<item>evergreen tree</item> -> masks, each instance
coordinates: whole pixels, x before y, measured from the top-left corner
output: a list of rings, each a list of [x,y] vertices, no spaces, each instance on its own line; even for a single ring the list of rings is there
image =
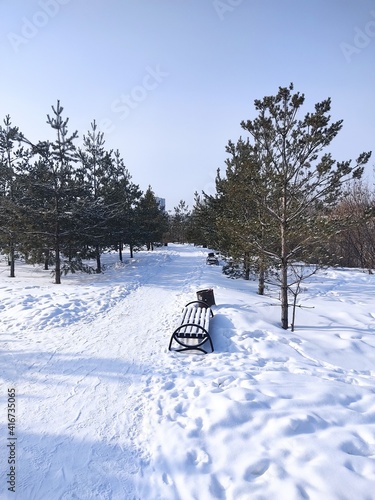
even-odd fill
[[[137,239],[147,246],[147,250],[154,250],[154,244],[162,241],[163,234],[168,230],[168,221],[167,216],[165,213],[160,207],[150,186],[140,199],[136,216],[137,224],[139,231]]]
[[[11,120],[8,114],[3,121],[4,126],[0,126],[0,242],[1,248],[8,253],[8,260],[10,267],[10,277],[15,277],[15,269],[16,247],[24,233],[23,228],[23,219],[17,203],[16,196],[18,178],[18,174],[27,164],[29,157],[29,152],[19,145],[22,137],[17,127],[12,126]],[[18,141],[18,147],[15,145]]]
[[[189,222],[190,214],[189,208],[185,201],[180,200],[179,204],[174,208],[174,213],[170,216],[169,221],[169,227],[168,236],[170,240],[175,242],[184,243],[187,241],[187,230]]]
[[[118,249],[120,262],[122,260],[122,251],[124,243],[129,245],[131,259],[133,256],[134,247],[139,243],[137,240],[137,231],[136,210],[142,193],[138,186],[131,181],[131,176],[123,161],[118,150],[114,151],[113,166],[113,170],[104,190],[103,194],[105,202],[110,209],[110,217],[108,218],[107,225],[110,235],[109,239],[112,245]]]
[[[297,120],[296,116],[304,102],[304,96],[292,93],[293,85],[288,88],[281,88],[275,97],[266,97],[261,101],[254,101],[260,116],[252,121],[242,122],[242,127],[250,133],[251,139],[241,139],[235,144],[230,141],[226,149],[230,156],[226,163],[226,177],[216,176],[216,197],[207,197],[211,211],[216,213],[215,229],[216,233],[216,248],[238,260],[242,260],[246,278],[251,266],[259,272],[259,293],[263,293],[266,270],[272,267],[279,271],[272,276],[279,279],[283,328],[288,328],[288,291],[295,297],[293,286],[296,282],[293,265],[295,261],[311,259],[312,252],[317,257],[323,242],[327,241],[330,235],[340,229],[340,221],[329,216],[330,211],[337,201],[344,184],[351,176],[360,177],[364,165],[370,157],[370,153],[362,153],[353,167],[350,161],[336,163],[329,154],[321,154],[322,150],[329,145],[341,128],[342,121],[330,124],[330,99],[316,105],[314,113],[308,113],[303,120]],[[309,274],[298,273],[298,282]]]
[[[264,253],[273,259],[280,271],[281,323],[284,329],[288,329],[288,267],[294,260],[306,257],[306,251],[328,236],[331,229],[329,218],[324,217],[334,205],[340,194],[343,186],[351,177],[358,178],[362,175],[363,167],[370,158],[371,153],[362,153],[353,166],[350,161],[336,162],[329,153],[322,153],[331,143],[342,127],[342,120],[332,123],[330,116],[331,100],[327,99],[315,105],[315,111],[307,114],[301,119],[297,119],[297,115],[304,103],[304,95],[294,92],[292,83],[288,88],[280,88],[276,96],[268,96],[260,100],[255,100],[255,107],[258,112],[258,118],[241,122],[241,127],[250,134],[251,139],[248,143],[248,153],[258,166],[256,180],[259,190],[259,213],[266,225],[272,220],[272,227],[277,226],[277,242],[266,239],[264,244],[260,238],[257,243]]]
[[[229,142],[226,150],[232,156],[225,161],[227,166],[225,177],[221,177],[219,171],[216,179],[217,201],[218,208],[217,229],[220,236],[219,241],[219,248],[224,254],[229,255],[235,262],[242,262],[244,279],[249,279],[251,270],[259,275],[259,286],[258,290],[260,294],[264,294],[264,282],[267,259],[263,249],[267,238],[270,246],[274,233],[274,229],[263,208],[263,202],[265,194],[264,187],[260,180],[261,176],[258,163],[251,153],[249,141],[240,138],[237,144]]]
[[[220,210],[220,206],[217,197],[208,195],[204,193],[200,195],[196,192],[194,196],[194,204],[189,221],[187,229],[187,240],[195,244],[218,249],[222,249],[219,239],[221,234],[217,227],[218,211]]]
[[[109,208],[104,201],[104,190],[111,177],[113,163],[111,153],[104,150],[104,134],[98,130],[95,120],[91,123],[91,128],[83,138],[84,149],[79,149],[78,154],[81,161],[83,181],[86,189],[85,197],[82,203],[81,214],[81,219],[84,230],[82,234],[82,242],[94,248],[94,256],[96,260],[96,273],[102,272],[101,258],[102,248],[106,240],[106,230],[108,219],[110,216]]]
[[[24,237],[22,240],[22,249],[27,261],[34,264],[43,262],[47,271],[53,260],[53,243],[51,235],[53,233],[54,219],[50,212],[54,210],[54,202],[51,173],[48,160],[44,156],[40,156],[37,160],[29,164],[28,168],[19,173],[18,179],[17,202],[19,209],[23,211],[24,229]],[[43,144],[43,152],[45,153],[47,145]]]
[[[63,108],[57,100],[57,107],[52,106],[53,116],[47,115],[47,122],[56,132],[56,140],[52,142],[39,142],[34,148],[34,152],[40,156],[40,166],[43,170],[42,183],[38,182],[44,206],[39,208],[44,215],[42,232],[51,244],[54,253],[55,275],[55,283],[60,285],[62,270],[61,263],[63,246],[71,239],[71,234],[74,230],[75,218],[75,207],[77,196],[80,192],[73,165],[78,160],[74,141],[77,137],[77,131],[68,136],[68,119],[62,118]]]

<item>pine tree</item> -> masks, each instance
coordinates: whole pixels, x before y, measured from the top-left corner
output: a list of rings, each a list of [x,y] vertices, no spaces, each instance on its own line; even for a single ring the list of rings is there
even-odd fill
[[[18,207],[22,210],[24,223],[24,236],[22,240],[21,247],[27,261],[34,264],[43,262],[47,271],[52,261],[53,244],[51,234],[53,233],[54,219],[52,213],[54,209],[53,185],[51,173],[48,160],[44,157],[40,156],[37,160],[29,164],[27,168],[19,172],[18,179],[17,201]],[[43,143],[43,152],[47,146]]]
[[[187,241],[187,230],[189,222],[190,214],[189,208],[184,200],[180,200],[179,204],[174,208],[174,213],[170,216],[169,221],[169,225],[168,236],[170,240],[175,242],[184,243]]]
[[[206,248],[207,247],[215,248],[219,250],[223,248],[220,244],[219,238],[221,234],[217,227],[218,213],[220,206],[217,197],[203,193],[200,195],[196,192],[194,195],[194,205],[189,220],[187,231],[187,237],[189,242],[192,242],[197,245],[201,245]]]
[[[351,177],[358,178],[362,175],[363,167],[369,160],[371,153],[361,153],[353,166],[350,161],[336,162],[329,153],[322,153],[330,144],[342,128],[342,120],[331,123],[330,111],[332,102],[329,98],[315,105],[314,112],[308,113],[301,119],[297,119],[297,115],[301,110],[305,99],[303,94],[293,92],[293,84],[286,88],[280,88],[276,96],[268,96],[254,102],[258,115],[254,120],[243,121],[240,126],[250,134],[248,146],[249,153],[258,166],[260,215],[267,225],[272,219],[272,226],[277,226],[277,247],[266,239],[266,246],[259,240],[259,246],[263,248],[264,253],[273,259],[280,272],[281,318],[282,328],[288,329],[288,266],[295,260],[304,258],[313,245],[318,245],[320,240],[326,238],[330,231],[329,218],[324,217],[334,205],[340,194],[344,185]]]
[[[138,207],[136,217],[138,229],[139,231],[137,239],[147,246],[147,250],[154,250],[154,244],[162,241],[163,234],[168,230],[168,220],[166,215],[160,207],[150,185],[141,198]]]
[[[16,148],[16,143],[20,143],[22,136],[19,131],[18,127],[12,126],[11,120],[8,114],[3,121],[4,126],[0,128],[0,229],[0,245],[8,254],[8,260],[10,267],[10,277],[15,277],[15,270],[16,246],[19,245],[21,237],[24,233],[22,216],[17,202],[16,195],[18,178],[18,174],[28,162],[29,156],[29,152],[24,150],[20,145]]]
[[[109,243],[118,249],[120,262],[122,259],[122,253],[123,245],[126,244],[130,246],[130,256],[132,259],[135,246],[138,242],[136,237],[137,231],[136,210],[142,193],[138,186],[131,181],[131,176],[122,159],[119,150],[115,150],[114,154],[111,174],[105,186],[103,193],[104,201],[110,209],[110,215],[107,222],[107,226],[109,230]]]
[[[230,156],[226,161],[226,171],[223,179],[219,171],[216,179],[217,203],[217,231],[220,236],[218,244],[219,249],[236,263],[242,262],[244,279],[249,279],[250,271],[258,274],[259,278],[258,293],[264,294],[264,282],[267,259],[263,249],[267,238],[270,246],[274,231],[269,220],[267,220],[262,204],[265,194],[260,177],[260,171],[258,163],[251,153],[249,141],[240,138],[236,144],[230,141],[226,149]]]
[[[39,142],[34,148],[34,152],[39,155],[44,169],[43,185],[45,201],[43,225],[47,228],[45,236],[51,241],[54,253],[55,273],[55,284],[60,284],[62,271],[61,263],[63,246],[69,239],[71,233],[74,229],[74,207],[79,189],[77,185],[73,164],[78,160],[74,141],[78,136],[77,131],[68,136],[68,119],[62,118],[63,108],[57,100],[57,107],[52,106],[53,116],[47,115],[47,122],[56,132],[57,139],[53,142]]]
[[[106,237],[106,229],[109,216],[110,218],[109,210],[103,198],[103,191],[111,176],[112,166],[112,161],[111,152],[107,152],[104,148],[105,141],[103,133],[99,131],[95,119],[91,124],[91,128],[83,138],[84,149],[79,149],[78,154],[81,161],[82,169],[82,175],[86,190],[86,194],[81,211],[81,219],[84,227],[83,236],[83,242],[94,247],[94,256],[96,260],[96,272],[99,273],[102,271],[101,259],[102,247],[105,243]]]

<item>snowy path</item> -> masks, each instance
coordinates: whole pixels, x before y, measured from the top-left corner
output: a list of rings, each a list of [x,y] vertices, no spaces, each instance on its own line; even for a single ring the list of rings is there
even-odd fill
[[[312,278],[300,300],[313,308],[298,310],[296,333],[279,329],[279,309],[272,298],[256,295],[256,283],[226,279],[218,266],[205,266],[204,250],[188,246],[173,246],[142,254],[124,265],[114,264],[115,256],[107,256],[107,271],[99,276],[68,276],[61,286],[50,285],[51,277],[36,268],[22,267],[16,280],[2,279],[6,269],[0,265],[0,365],[1,383],[0,446],[6,450],[6,388],[15,387],[17,395],[17,494],[7,493],[4,479],[0,486],[0,498],[23,500],[149,500],[306,500],[374,500],[375,484],[375,277],[356,270],[329,270]],[[215,353],[207,355],[171,353],[167,349],[170,336],[180,317],[182,305],[195,298],[196,290],[213,286],[217,303],[211,324]],[[0,464],[2,479],[6,475],[6,462]]]

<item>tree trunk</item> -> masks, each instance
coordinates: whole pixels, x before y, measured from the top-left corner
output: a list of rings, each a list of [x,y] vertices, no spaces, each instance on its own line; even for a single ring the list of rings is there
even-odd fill
[[[44,270],[48,270],[49,268],[49,257],[50,253],[48,248],[45,253],[44,266]]]
[[[287,273],[288,265],[283,258],[282,264],[281,275],[281,321],[283,329],[288,329],[288,292]]]
[[[258,288],[258,294],[260,295],[264,295],[265,289],[265,256],[262,248],[259,255],[259,267]],[[261,224],[261,237],[262,247],[264,247],[264,226],[265,225]]]
[[[118,249],[119,255],[119,259],[121,263],[123,260],[122,249],[123,251],[123,246],[122,242],[119,242]]]
[[[55,246],[55,260],[56,258],[55,267],[55,284],[61,284],[61,271],[60,254],[60,250],[59,241],[58,237],[56,237]]]
[[[96,245],[95,250],[96,256],[96,260],[97,264],[96,273],[99,274],[102,272],[101,264],[100,247],[99,245]]]
[[[10,277],[14,278],[15,276],[15,253],[14,244],[12,241],[10,244],[10,260],[9,258],[10,266]]]
[[[258,294],[260,295],[264,295],[265,287],[265,272],[263,259],[261,257],[259,273],[258,286]]]
[[[281,242],[281,325],[284,330],[288,329],[288,262],[287,258],[286,235],[286,229],[287,225],[286,218],[286,188],[284,189],[283,206],[283,218],[281,224],[280,230]]]
[[[130,258],[133,258],[134,256],[133,248],[133,244],[131,242],[129,246],[130,248]]]
[[[244,257],[244,278],[245,280],[249,280],[250,278],[250,273],[249,256],[249,252],[245,252]]]

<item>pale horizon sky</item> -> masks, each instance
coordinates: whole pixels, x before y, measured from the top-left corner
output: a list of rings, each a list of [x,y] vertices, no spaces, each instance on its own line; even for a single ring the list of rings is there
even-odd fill
[[[156,196],[166,198],[167,210],[172,210],[182,198],[192,208],[194,191],[214,192],[214,181],[217,168],[225,172],[226,143],[246,135],[240,126],[240,121],[255,118],[254,100],[275,94],[279,87],[294,83],[295,90],[306,95],[306,111],[312,111],[314,104],[328,97],[332,97],[332,119],[344,119],[344,126],[330,149],[337,160],[355,159],[361,152],[375,149],[375,0],[24,0],[0,0],[0,46],[2,66],[0,113],[1,121],[8,113],[24,135],[34,141],[52,138],[46,117],[59,99],[69,120],[69,131],[78,130],[80,141],[94,119],[105,132],[106,149],[119,149],[133,180],[144,192],[150,184]],[[375,154],[365,172],[372,179]]]

